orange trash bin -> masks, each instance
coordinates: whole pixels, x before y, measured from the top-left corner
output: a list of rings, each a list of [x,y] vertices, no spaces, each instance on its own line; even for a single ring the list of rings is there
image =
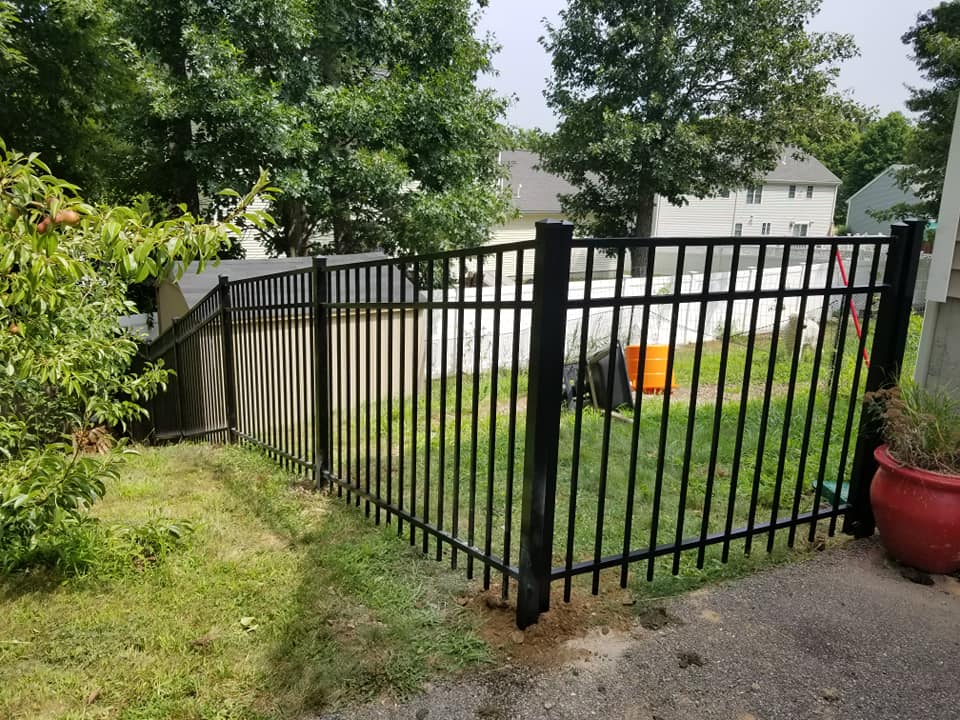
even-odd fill
[[[669,349],[669,345],[647,345],[646,350],[646,357],[642,367],[642,393],[662,393],[666,386],[666,371]],[[641,374],[640,351],[640,345],[628,345],[625,349],[625,359],[628,376],[632,390],[636,391],[638,378]],[[676,376],[674,371],[671,380],[671,388],[677,388]]]

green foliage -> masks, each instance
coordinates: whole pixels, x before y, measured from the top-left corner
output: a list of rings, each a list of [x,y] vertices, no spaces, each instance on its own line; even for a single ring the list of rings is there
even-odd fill
[[[159,364],[147,364],[139,373],[130,369],[138,348],[136,340],[120,331],[118,317],[137,311],[125,298],[128,285],[182,274],[185,264],[197,259],[202,267],[225,243],[235,217],[263,223],[261,215],[246,210],[256,193],[270,193],[264,176],[226,220],[213,226],[200,224],[189,214],[157,223],[138,208],[115,206],[93,207],[78,196],[76,186],[54,177],[36,155],[25,156],[7,148],[0,139],[0,532],[0,554],[8,568],[80,523],[90,505],[102,495],[122,448],[118,447],[104,457],[85,455],[86,445],[97,426],[119,426],[146,413],[141,403],[164,385],[170,373]],[[95,441],[98,450],[109,450],[107,445]],[[72,434],[72,445],[63,441]]]
[[[916,131],[907,151],[907,168],[900,173],[899,180],[904,187],[917,185],[922,201],[918,205],[900,210],[900,214],[912,214],[924,217],[937,217],[946,169],[947,159],[960,90],[960,3],[953,1],[941,3],[919,16],[916,25],[903,36],[903,42],[911,47],[914,59],[929,87],[911,88],[907,106],[909,110],[919,114]]]
[[[14,25],[11,10],[0,16],[0,46],[6,37],[25,62],[0,75],[0,135],[16,146],[38,150],[59,174],[83,185],[92,198],[124,201],[147,192],[169,208],[183,203],[194,216],[218,216],[225,203],[204,201],[223,185],[251,186],[264,166],[287,192],[272,209],[279,222],[264,238],[275,253],[300,255],[317,250],[316,235],[332,235],[334,253],[371,249],[419,251],[482,243],[493,224],[504,219],[510,205],[496,183],[502,171],[495,159],[508,140],[502,121],[506,101],[476,87],[476,75],[490,69],[491,41],[474,37],[478,15],[468,0],[409,0],[388,4],[377,0],[298,2],[163,0],[63,0],[54,4],[29,0],[10,5],[24,22]]]
[[[844,177],[851,157],[859,147],[865,130],[877,120],[875,111],[842,94],[833,93],[824,97],[823,101],[817,113],[808,115],[811,122],[811,126],[792,141],[805,152],[813,155],[835,174],[845,181],[839,190],[842,196],[847,186]]]
[[[844,186],[849,196],[860,189],[893,164],[898,164],[903,162],[914,131],[910,121],[899,112],[893,112],[867,126],[857,147],[851,154],[847,161],[844,177]]]
[[[687,196],[706,197],[727,189],[746,186],[775,166],[783,147],[817,124],[812,122],[834,85],[837,62],[856,53],[849,36],[806,32],[805,23],[819,11],[820,0],[736,0],[720,3],[703,0],[572,0],[542,42],[552,55],[553,75],[546,92],[547,102],[561,118],[556,132],[545,145],[544,167],[578,186],[579,191],[562,199],[564,207],[586,233],[598,235],[650,234],[654,196],[660,194],[673,204],[682,204]]]
[[[81,524],[88,510],[105,492],[105,480],[117,478],[113,466],[114,457],[85,456],[64,445],[50,444],[43,447],[32,447],[5,462],[0,470],[0,570],[9,571],[47,554],[58,537],[70,532]]]
[[[143,186],[143,168],[150,166],[149,145],[144,145],[130,114],[136,106],[146,106],[148,99],[137,82],[131,47],[121,39],[117,15],[106,0],[62,0],[52,3],[39,0],[21,0],[9,6],[20,20],[9,27],[8,40],[11,49],[19,55],[20,62],[0,72],[0,134],[10,146],[39,151],[57,174],[83,186],[90,198],[114,197],[125,191],[127,197],[137,193],[128,189]]]

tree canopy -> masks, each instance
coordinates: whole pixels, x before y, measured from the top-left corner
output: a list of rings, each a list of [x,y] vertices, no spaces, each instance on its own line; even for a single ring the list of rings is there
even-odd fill
[[[911,47],[913,58],[929,86],[920,88],[911,88],[907,108],[919,115],[915,133],[908,147],[907,158],[908,166],[900,175],[901,184],[905,186],[916,185],[919,189],[921,204],[902,210],[927,217],[937,217],[946,170],[946,165],[960,90],[960,2],[952,1],[942,3],[919,16],[916,25],[903,36],[903,42]]]
[[[914,130],[913,126],[902,113],[892,112],[867,126],[862,134],[860,141],[847,160],[845,172],[843,178],[847,197],[860,189],[874,178],[892,165],[903,163],[907,156],[908,147],[912,141]]]
[[[468,0],[357,0],[353,2],[276,0],[66,0],[53,4],[29,0],[12,4],[22,21],[8,31],[27,62],[20,71],[0,78],[0,92],[12,100],[0,109],[0,136],[16,147],[40,151],[57,171],[99,196],[127,198],[147,192],[174,206],[181,203],[193,214],[214,210],[202,202],[224,185],[249,186],[264,166],[283,190],[272,211],[279,224],[267,234],[269,245],[278,253],[303,254],[316,250],[314,237],[325,234],[333,239],[327,251],[346,252],[380,247],[389,250],[424,250],[484,242],[493,223],[504,218],[509,204],[498,188],[497,154],[508,137],[501,123],[506,101],[476,87],[477,74],[488,70],[493,44],[475,37],[477,13]]]
[[[543,166],[580,188],[561,202],[586,233],[650,235],[655,195],[681,205],[687,196],[706,197],[727,189],[750,185],[776,164],[784,146],[818,130],[822,103],[833,89],[837,62],[856,53],[849,36],[806,32],[805,25],[819,10],[820,0],[570,0],[557,25],[549,26],[542,42],[552,56],[553,75],[546,90],[547,102],[559,115],[558,131],[543,143]]]

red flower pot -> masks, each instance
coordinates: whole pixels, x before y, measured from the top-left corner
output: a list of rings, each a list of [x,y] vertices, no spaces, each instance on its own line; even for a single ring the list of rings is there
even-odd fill
[[[873,510],[882,543],[894,558],[902,563],[927,572],[948,574],[960,569],[960,476],[947,475],[900,465],[889,453],[886,444],[875,449],[874,456],[879,466],[872,483],[870,496]]]

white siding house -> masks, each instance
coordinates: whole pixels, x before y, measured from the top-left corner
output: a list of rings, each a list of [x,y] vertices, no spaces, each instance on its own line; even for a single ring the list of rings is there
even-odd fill
[[[840,180],[814,157],[808,155],[801,159],[794,157],[795,150],[787,149],[776,169],[765,176],[762,184],[752,188],[733,191],[717,197],[700,199],[691,196],[683,206],[675,206],[658,196],[654,213],[653,236],[665,237],[754,236],[768,235],[779,236],[800,235],[823,236],[832,234],[834,213]],[[518,218],[494,230],[493,243],[505,243],[534,238],[536,221],[547,218],[565,219],[557,195],[572,192],[576,189],[560,178],[537,169],[538,156],[530,151],[501,152],[501,162],[508,167],[515,206],[519,214]],[[597,259],[596,271],[613,271],[616,261],[605,257]],[[575,254],[572,260],[575,274],[583,269],[583,256]]]
[[[920,199],[914,191],[900,188],[896,180],[896,172],[905,166],[902,165],[892,165],[852,195],[847,201],[847,216],[846,221],[847,229],[851,234],[885,235],[890,232],[890,221],[880,221],[871,216],[871,212],[887,210],[901,203],[917,203]]]

